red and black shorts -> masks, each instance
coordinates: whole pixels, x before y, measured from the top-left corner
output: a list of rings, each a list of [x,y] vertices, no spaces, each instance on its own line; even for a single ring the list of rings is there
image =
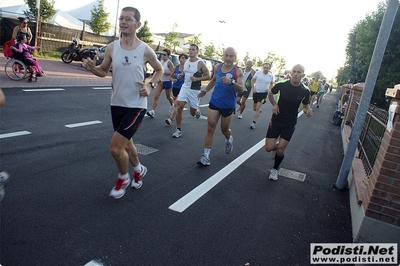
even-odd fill
[[[142,119],[146,113],[146,109],[138,108],[131,108],[116,106],[111,106],[111,113],[113,126],[114,130],[122,135],[129,140],[131,139],[136,132],[140,127]]]

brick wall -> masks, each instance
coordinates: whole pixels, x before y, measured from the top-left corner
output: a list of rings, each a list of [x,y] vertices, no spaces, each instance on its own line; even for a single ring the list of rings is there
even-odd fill
[[[365,213],[366,216],[398,226],[400,226],[400,85],[396,85],[394,89],[388,89],[386,95],[392,97],[393,119],[393,128],[386,131],[376,160],[362,201]]]

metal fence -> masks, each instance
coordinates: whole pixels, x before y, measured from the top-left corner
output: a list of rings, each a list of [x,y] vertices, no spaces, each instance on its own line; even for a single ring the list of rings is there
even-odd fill
[[[388,119],[388,111],[378,108],[374,105],[370,104],[363,127],[358,143],[358,147],[359,153],[357,157],[361,159],[367,176],[370,175],[380,148],[383,137],[385,132]],[[356,107],[358,110],[359,103],[360,102],[356,102]],[[354,115],[351,117],[355,117],[357,110],[354,110]],[[354,122],[352,119],[351,124],[353,127]]]

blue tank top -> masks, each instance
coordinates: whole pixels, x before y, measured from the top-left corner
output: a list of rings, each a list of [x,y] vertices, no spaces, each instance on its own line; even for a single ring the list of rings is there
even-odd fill
[[[235,108],[236,104],[236,100],[237,92],[236,92],[231,84],[226,84],[222,82],[221,77],[226,76],[231,79],[234,79],[234,74],[236,70],[237,66],[233,67],[229,72],[225,73],[222,72],[221,68],[223,64],[224,63],[221,63],[217,70],[216,75],[216,81],[215,85],[214,90],[211,97],[210,103],[219,108]]]
[[[179,79],[176,77],[184,71],[182,71],[179,69],[179,66],[180,65],[176,66],[174,74],[174,79],[177,79],[177,82],[173,83],[173,88],[180,89],[182,87],[184,80],[184,76]]]

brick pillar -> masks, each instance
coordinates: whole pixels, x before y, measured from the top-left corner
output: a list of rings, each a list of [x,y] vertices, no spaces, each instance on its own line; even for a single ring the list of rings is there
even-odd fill
[[[364,88],[365,84],[366,83],[358,83],[351,86],[351,90],[348,108],[347,107],[345,119],[346,122],[353,121],[355,120],[356,114],[358,108],[358,104],[361,98],[362,92]]]
[[[364,194],[363,205],[366,216],[400,227],[400,84],[393,89],[387,89],[386,96],[393,97],[391,107],[393,113],[388,115],[393,117],[392,129],[386,129],[371,175]]]

